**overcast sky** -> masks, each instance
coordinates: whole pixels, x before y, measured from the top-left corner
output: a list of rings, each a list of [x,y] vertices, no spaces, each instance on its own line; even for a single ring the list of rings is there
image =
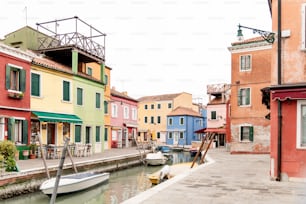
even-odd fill
[[[26,25],[36,28],[36,23],[39,23],[76,16],[106,34],[106,65],[112,68],[111,79],[111,86],[115,86],[118,91],[127,91],[128,95],[136,99],[143,96],[185,92],[190,93],[200,102],[207,103],[206,84],[230,83],[230,53],[227,48],[236,40],[237,28],[238,23],[245,26],[271,31],[271,18],[267,0],[97,0],[93,1],[87,0],[1,0],[0,5],[1,10],[0,15],[0,38],[9,33]],[[248,37],[254,37],[251,31],[243,30],[244,35]]]

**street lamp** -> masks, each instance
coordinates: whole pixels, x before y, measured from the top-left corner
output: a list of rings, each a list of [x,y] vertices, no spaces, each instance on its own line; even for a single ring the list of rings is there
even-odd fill
[[[243,40],[243,36],[241,28],[244,28],[252,30],[254,34],[257,33],[261,35],[264,39],[266,41],[269,43],[273,43],[275,39],[274,34],[275,36],[275,33],[267,31],[265,31],[257,29],[244,26],[243,26],[239,24],[238,27],[239,28],[237,32],[237,36],[239,41]]]

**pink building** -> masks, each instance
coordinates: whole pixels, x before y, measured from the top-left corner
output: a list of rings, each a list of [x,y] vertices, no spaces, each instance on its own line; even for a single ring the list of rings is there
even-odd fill
[[[128,96],[126,92],[122,92],[116,91],[113,87],[111,90],[111,144],[112,148],[125,148],[133,146],[135,139],[137,135],[137,129],[138,125],[137,120],[137,108],[138,101]]]

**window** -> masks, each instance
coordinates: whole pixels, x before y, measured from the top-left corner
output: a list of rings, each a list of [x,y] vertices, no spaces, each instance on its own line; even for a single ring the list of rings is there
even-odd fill
[[[172,125],[173,123],[173,118],[168,118],[168,125]]]
[[[40,87],[41,82],[40,81],[40,74],[32,73],[31,74],[31,95],[33,96],[37,96],[37,97],[41,96],[40,91],[41,88]]]
[[[180,132],[179,135],[179,137],[180,139],[184,139],[184,132]]]
[[[81,125],[75,125],[75,140],[76,144],[77,142],[81,142]]]
[[[184,125],[184,117],[180,117],[179,122],[180,125]]]
[[[136,108],[132,108],[132,120],[137,120],[137,109]]]
[[[111,111],[112,117],[118,117],[118,108],[117,104],[113,104],[111,105],[112,109],[112,113]]]
[[[64,122],[63,125],[63,136],[66,137],[70,138],[70,123]]]
[[[301,14],[302,18],[301,21],[303,26],[302,27],[302,34],[301,32],[302,40],[301,49],[305,51],[306,49],[306,5],[304,2],[302,5],[302,16]]]
[[[129,107],[128,106],[124,106],[124,116],[123,114],[124,119],[129,119]]]
[[[101,107],[101,94],[100,93],[96,93],[96,108],[100,109]]]
[[[70,101],[70,82],[68,81],[63,81],[63,101]]]
[[[96,142],[100,142],[101,141],[100,134],[100,126],[96,126]]]
[[[8,125],[8,129],[7,134],[8,132],[8,140],[15,142],[18,142],[24,144],[28,144],[28,121],[26,120],[20,120],[13,118],[8,118],[8,122],[7,120]]]
[[[154,109],[154,104],[151,104],[151,109]]]
[[[144,109],[148,110],[146,109],[148,109],[148,105],[146,105],[148,104],[144,105]]]
[[[144,118],[144,123],[147,123],[148,121],[148,119],[146,115]]]
[[[108,128],[104,128],[104,141],[108,141]]]
[[[77,88],[77,105],[83,105],[83,89],[81,88]]]
[[[157,108],[160,109],[161,109],[161,104],[157,104]]]
[[[87,74],[91,76],[92,76],[92,68],[91,67],[87,67]]]
[[[157,138],[160,139],[160,132],[157,132]]]
[[[240,56],[240,71],[250,71],[251,69],[251,55],[242,55],[244,56]]]
[[[6,89],[9,90],[24,92],[25,91],[26,75],[26,71],[21,67],[16,65],[8,64],[6,66]]]
[[[151,124],[154,124],[154,118],[155,117],[151,116]]]
[[[171,109],[172,108],[172,104],[170,103],[168,103],[168,108]]]
[[[217,119],[216,115],[216,111],[211,111],[211,120],[216,120]]]
[[[91,127],[87,126],[86,125],[85,132],[85,144],[87,144],[91,143]]]
[[[173,138],[173,134],[174,133],[170,132],[168,134],[168,139],[172,139]]]
[[[250,105],[250,88],[241,88],[243,89],[239,89],[238,101],[238,105],[241,106],[246,105]]]
[[[105,81],[105,85],[109,85],[108,84],[109,79],[108,81],[108,75],[104,75],[104,81],[105,79],[104,83]]]
[[[306,148],[306,100],[298,100],[297,103],[297,139],[297,148]]]
[[[157,116],[157,123],[160,124],[161,122],[161,116]]]
[[[240,129],[240,141],[253,141],[253,127],[251,126],[241,126]]]
[[[108,101],[104,101],[104,113],[107,114],[108,114]]]

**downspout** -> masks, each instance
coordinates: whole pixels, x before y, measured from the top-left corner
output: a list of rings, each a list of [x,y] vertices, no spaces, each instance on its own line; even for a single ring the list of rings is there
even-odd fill
[[[281,181],[281,163],[282,157],[281,159],[282,149],[282,104],[280,100],[278,100],[278,131],[277,158],[277,176],[276,180],[279,181]],[[282,74],[281,69],[282,65],[281,67],[281,0],[278,0],[278,30],[277,41],[278,39],[277,48],[277,74],[278,72],[277,81],[278,85],[281,85],[282,81],[281,83],[282,76],[280,75]]]

